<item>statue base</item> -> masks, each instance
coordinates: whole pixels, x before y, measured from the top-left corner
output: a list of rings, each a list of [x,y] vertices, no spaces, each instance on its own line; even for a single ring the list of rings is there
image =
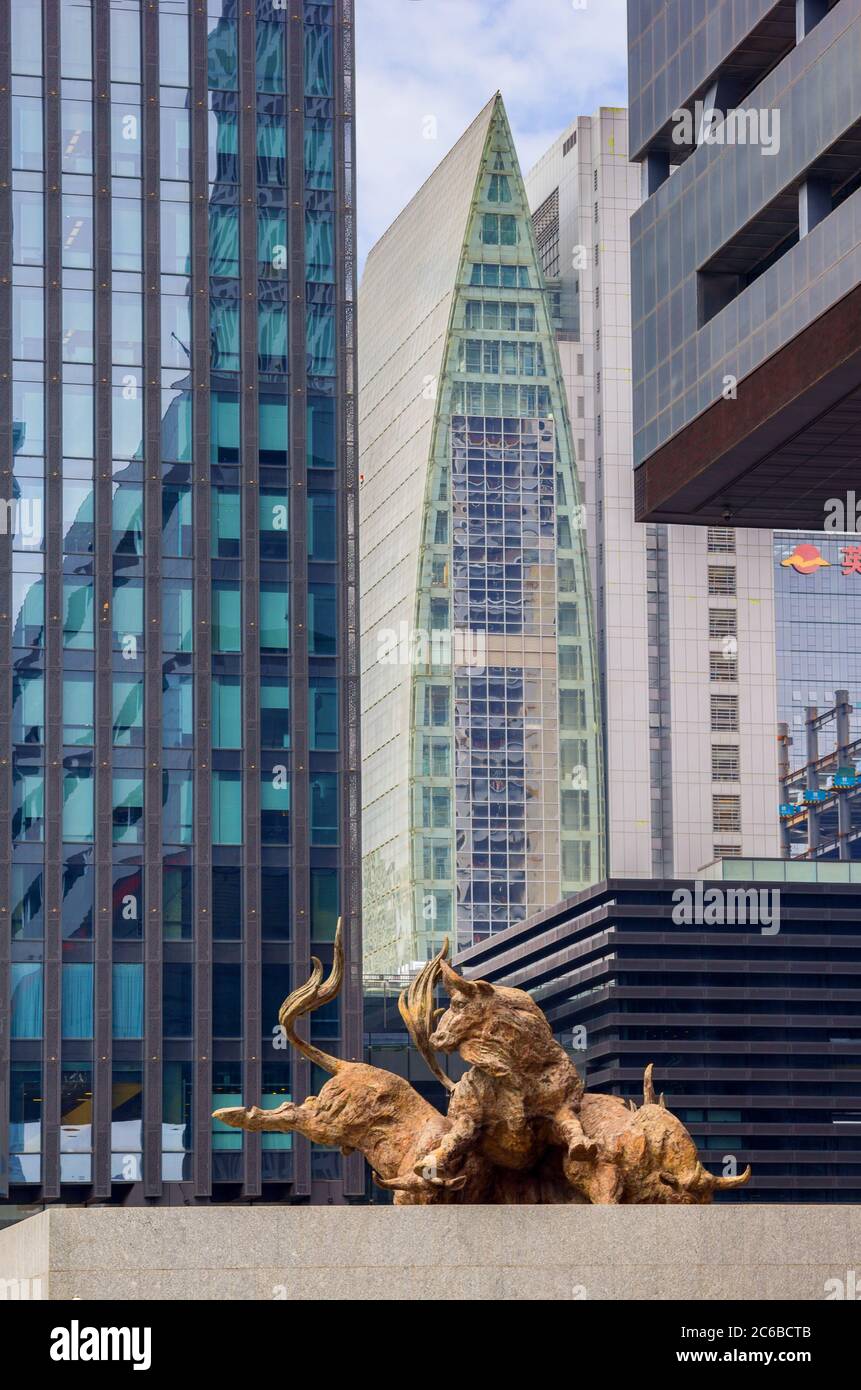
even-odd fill
[[[0,1298],[111,1300],[663,1300],[667,1299],[812,1300],[846,1297],[861,1253],[861,1206],[724,1204],[708,1206],[553,1206],[385,1207],[231,1206],[49,1209],[0,1232]]]

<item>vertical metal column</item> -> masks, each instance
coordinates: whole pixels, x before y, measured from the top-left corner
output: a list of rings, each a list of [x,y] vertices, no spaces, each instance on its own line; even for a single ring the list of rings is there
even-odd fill
[[[353,1060],[362,1059],[363,1019],[361,912],[361,802],[358,494],[357,387],[355,217],[354,33],[352,0],[343,0],[336,9],[334,35],[334,67],[336,83],[335,147],[344,157],[336,161],[336,273],[339,356],[337,438],[337,457],[342,463],[338,478],[339,552],[342,639],[338,660],[341,730],[339,761],[340,803],[339,868],[342,896],[342,915],[346,930],[347,971],[342,1000],[342,1055]],[[361,1155],[354,1154],[344,1160],[343,1175],[345,1196],[364,1196],[366,1178]]]
[[[111,1191],[112,1037],[112,809],[112,736],[113,714],[112,685],[112,603],[113,599],[111,382],[112,378],[111,126],[110,93],[110,0],[93,0],[94,67],[93,79],[94,154],[95,402],[94,514],[95,526],[94,585],[95,636],[94,681],[94,776],[95,780],[94,853],[95,894],[94,943],[93,1198],[108,1199]]]
[[[308,792],[308,649],[307,626],[308,601],[306,493],[306,328],[304,238],[304,28],[301,13],[291,13],[286,27],[288,108],[287,125],[288,182],[289,366],[291,384],[289,432],[290,558],[291,741],[292,753],[291,792],[291,889],[294,980],[306,978],[310,954],[310,878]],[[294,1195],[310,1196],[310,1150],[308,1140],[294,1136]],[[293,1096],[300,1101],[310,1093],[310,1063],[293,1052]],[[307,1037],[307,1018],[296,1029]]]
[[[45,645],[45,863],[44,896],[45,924],[43,1062],[43,1199],[49,1202],[60,1198],[61,1040],[61,956],[63,768],[62,763],[63,577],[62,526],[62,390],[61,217],[60,0],[46,0],[43,13],[45,196],[45,388],[46,473],[45,584],[46,622]]]
[[[197,0],[191,10],[191,110],[192,324],[193,456],[194,641],[193,646],[195,742],[194,775],[194,1045],[192,1110],[193,1114],[193,1187],[195,1196],[203,1199],[211,1195],[212,995],[212,933],[211,688],[212,670],[211,601],[210,378],[208,119],[208,82],[207,15],[204,0]]]
[[[143,203],[144,428],[144,622],[144,722],[145,726],[143,899],[144,903],[144,988],[145,1010],[144,1045],[144,1193],[148,1198],[161,1196],[162,1064],[163,865],[161,840],[162,756],[161,708],[162,704],[161,485],[160,156],[159,29],[157,5],[148,2],[142,5]]]
[[[243,852],[242,861],[243,927],[242,979],[243,1003],[243,1090],[250,1098],[261,1095],[261,933],[260,904],[261,839],[259,559],[258,376],[256,136],[256,26],[255,7],[240,8],[239,31],[240,151],[240,341],[242,394],[241,417],[242,579],[241,583],[242,639]],[[253,1197],[261,1193],[261,1138],[258,1133],[244,1133],[244,1196]]]
[[[12,538],[8,532],[0,537],[0,824],[5,828],[0,843],[0,1197],[8,1196],[9,1174],[10,1038],[11,1008],[11,866],[12,688]],[[7,500],[12,498],[12,456],[11,297],[12,263],[11,186],[11,30],[8,5],[4,4],[0,24],[0,207],[0,456],[6,465],[2,471],[2,493]]]

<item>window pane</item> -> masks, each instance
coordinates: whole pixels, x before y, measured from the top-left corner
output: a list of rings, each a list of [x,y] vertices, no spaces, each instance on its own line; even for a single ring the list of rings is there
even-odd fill
[[[115,678],[113,684],[113,743],[119,746],[137,746],[143,743],[143,682],[142,677]]]
[[[260,533],[260,559],[289,559],[288,507],[288,497],[286,492],[278,492],[271,490],[264,490],[260,492],[259,509]]]
[[[95,877],[93,865],[81,853],[63,865],[62,880],[63,896],[61,914],[62,935],[64,940],[91,940],[93,935]]]
[[[162,840],[165,845],[190,844],[192,840],[193,824],[193,781],[191,772],[175,769],[164,769],[162,773]]]
[[[260,697],[261,746],[268,749],[290,748],[289,697],[290,691],[288,681],[268,677],[261,680]]]
[[[334,941],[339,909],[339,892],[338,873],[336,869],[326,869],[312,868],[310,872],[311,884],[311,938],[315,941]]]
[[[281,92],[285,91],[284,27],[281,23],[262,20],[258,18],[256,26],[256,75],[258,92]]]
[[[162,897],[163,935],[165,940],[190,940],[193,936],[193,877],[191,867],[185,864],[178,864],[168,859],[162,877]]]
[[[216,487],[211,490],[212,528],[212,558],[238,558],[241,553],[241,511],[239,489]]]
[[[307,371],[309,376],[334,376],[336,371],[335,356],[335,324],[334,311],[331,305],[310,303],[306,309],[306,323]]]
[[[281,867],[263,867],[261,871],[261,913],[263,938],[267,940],[288,940],[290,936],[290,907],[289,870]]]
[[[188,111],[181,108],[162,106],[160,110],[160,154],[162,179],[183,181],[189,179],[190,149],[190,127]]]
[[[304,83],[306,96],[333,96],[332,53],[332,32],[330,26],[305,23],[304,30]]]
[[[28,962],[13,962],[11,968],[11,1025],[10,1034],[13,1039],[39,1039],[42,1034],[43,1002],[42,983],[42,968],[40,964]]]
[[[305,174],[306,187],[310,190],[333,190],[334,184],[333,132],[330,124],[322,119],[307,119],[305,123],[304,146]]]
[[[17,265],[42,265],[44,261],[43,199],[41,193],[21,190],[13,190],[12,197],[13,239],[13,262]]]
[[[192,606],[193,600],[191,583],[183,581],[168,581],[163,584],[162,615],[162,649],[167,652],[190,652],[192,648]]]
[[[12,738],[14,743],[42,744],[44,737],[44,676],[38,672],[16,671],[13,680]]]
[[[188,14],[172,14],[161,7],[159,15],[159,52],[160,80],[163,85],[187,87],[189,75],[188,26]]]
[[[162,684],[163,694],[163,716],[162,731],[163,747],[177,748],[193,746],[194,738],[193,703],[193,676],[173,672],[164,675]]]
[[[165,1037],[181,1038],[191,1036],[192,1028],[192,968],[190,964],[182,962],[165,963],[163,970],[163,1027]]]
[[[94,829],[93,786],[92,768],[80,768],[65,772],[63,783],[63,810],[62,817],[63,839],[69,842],[92,842]]]
[[[335,751],[338,747],[338,701],[337,680],[333,677],[314,677],[310,680],[309,703],[309,745],[312,750],[325,751]]]
[[[190,486],[163,486],[162,493],[162,548],[165,555],[175,557],[190,557],[193,552],[193,532],[192,495]]]
[[[336,494],[332,492],[313,492],[308,495],[307,503],[308,511],[308,546],[309,558],[316,561],[335,561],[337,557],[336,542]]]
[[[16,766],[13,770],[13,799],[12,836],[14,842],[42,842],[44,833],[44,777],[42,771],[26,770]]]
[[[213,678],[212,691],[212,747],[221,749],[242,747],[241,685],[239,676],[217,676]]]
[[[261,584],[260,593],[260,646],[269,650],[287,650],[289,646],[289,594],[286,586]]]
[[[86,79],[92,77],[91,40],[91,8],[89,0],[75,0],[75,4],[67,1],[60,6],[61,33],[61,75],[65,78]]]
[[[12,896],[11,909],[12,939],[39,939],[44,935],[43,892],[43,870],[41,864],[15,863],[12,867]]]
[[[62,1038],[67,1039],[88,1039],[93,1037],[93,965],[80,963],[62,965]]]
[[[41,6],[32,4],[32,0],[11,0],[11,71],[16,74],[39,76],[42,71],[42,29]]]
[[[65,647],[93,649],[93,580],[64,579],[63,585],[64,601],[64,618],[63,639]]]
[[[289,779],[284,771],[279,769],[269,773],[263,773],[261,777],[261,836],[264,844],[274,844],[287,845],[290,841],[290,814],[291,792]]]
[[[135,3],[128,7],[112,4],[110,12],[111,25],[110,32],[111,76],[112,81],[122,83],[136,83],[140,81],[140,21],[138,5]]]
[[[308,591],[308,621],[309,651],[322,655],[335,655],[337,646],[337,608],[336,587],[331,584],[310,584]]]
[[[112,966],[112,1038],[143,1038],[144,1001],[143,994],[144,988],[143,965],[138,963],[119,963]]]
[[[115,775],[113,779],[113,843],[138,843],[142,840],[143,818],[143,782],[139,773],[129,775]]]
[[[87,674],[77,674],[69,673],[64,676],[63,685],[63,742],[69,745],[92,745],[94,741],[94,688],[92,675]]]
[[[63,172],[74,174],[91,174],[93,169],[93,110],[91,102],[65,99],[61,104],[62,137],[61,142]]]
[[[211,89],[235,90],[237,86],[237,28],[235,20],[219,18],[209,20],[208,49],[208,84]]]
[[[212,928],[214,940],[240,940],[242,933],[242,869],[237,866],[216,866],[212,870]]]
[[[216,963],[212,966],[212,1027],[214,1037],[239,1038],[242,1033],[241,966],[237,964]]]
[[[211,275],[235,277],[239,275],[239,217],[237,208],[210,203],[209,214],[209,258]]]
[[[320,773],[312,773],[310,780],[311,802],[311,843],[315,845],[334,845],[338,843],[338,773]]]
[[[242,844],[242,799],[240,775],[236,772],[215,771],[212,777],[212,831],[214,844]]]
[[[334,265],[333,216],[331,212],[322,212],[310,210],[305,215],[306,255],[306,280],[324,283],[334,282]]]
[[[241,597],[239,584],[226,581],[213,583],[212,600],[212,627],[213,649],[218,652],[239,652],[241,648]]]

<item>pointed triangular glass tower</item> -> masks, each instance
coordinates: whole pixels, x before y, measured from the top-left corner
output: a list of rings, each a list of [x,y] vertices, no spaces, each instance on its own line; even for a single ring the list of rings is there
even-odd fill
[[[360,381],[364,933],[366,974],[398,973],[429,957],[448,935],[461,949],[595,882],[603,873],[603,784],[585,526],[558,356],[523,183],[502,99],[495,96],[369,255],[359,299]]]

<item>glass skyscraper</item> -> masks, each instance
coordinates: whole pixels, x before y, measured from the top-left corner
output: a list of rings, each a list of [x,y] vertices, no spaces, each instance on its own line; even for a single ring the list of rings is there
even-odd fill
[[[370,253],[362,281],[360,357],[364,936],[366,970],[378,974],[402,970],[433,953],[447,934],[463,949],[602,877],[604,857],[599,717],[583,511],[554,332],[527,199],[502,100],[495,96]]]
[[[112,1200],[190,1201],[344,1195],[365,1187],[357,1164],[288,1136],[245,1135],[212,1122],[212,1108],[242,1099],[270,1104],[315,1090],[308,1063],[292,1058],[277,1031],[277,1008],[314,953],[330,959],[336,919],[343,914],[351,951],[359,951],[356,473],[354,421],[352,16],[350,0],[306,4],[111,0],[5,0],[0,9],[0,460],[4,482],[0,548],[0,1195],[14,1202]],[[351,972],[342,999],[315,1015],[313,1028],[331,1050],[360,1054],[362,996]]]

